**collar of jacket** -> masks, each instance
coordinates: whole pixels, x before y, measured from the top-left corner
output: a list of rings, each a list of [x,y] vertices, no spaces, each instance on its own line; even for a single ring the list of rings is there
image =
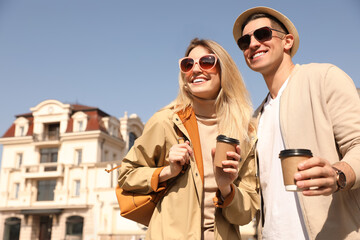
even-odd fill
[[[201,147],[200,138],[198,130],[197,120],[194,112],[192,108],[193,107],[187,107],[185,110],[177,112],[177,114],[181,120],[189,135],[191,142],[192,147],[194,151],[194,155],[196,163],[202,182],[204,183],[204,174],[203,163]]]
[[[255,124],[256,128],[257,128],[261,114],[263,110],[265,104],[269,95],[270,95],[270,92],[268,92],[268,93],[260,105],[255,111],[253,115],[253,119],[255,120]],[[288,85],[289,85],[292,78],[291,77],[299,70],[300,66],[299,64],[296,64],[293,69],[289,76]],[[283,93],[287,90],[285,88]]]

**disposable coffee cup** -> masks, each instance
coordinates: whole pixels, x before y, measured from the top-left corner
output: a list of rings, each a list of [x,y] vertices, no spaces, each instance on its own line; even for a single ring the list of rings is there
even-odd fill
[[[295,173],[298,172],[298,164],[302,161],[312,157],[313,156],[311,150],[305,149],[287,149],[280,152],[279,157],[281,159],[281,163],[282,169],[285,188],[288,191],[302,191],[303,189],[297,187],[296,185],[296,181],[294,178]]]
[[[240,144],[239,140],[233,138],[227,137],[224,135],[218,135],[216,139],[217,140],[215,153],[214,160],[214,165],[221,168],[223,167],[221,162],[227,159],[231,160],[232,159],[228,157],[226,153],[230,151],[236,152],[236,146]]]

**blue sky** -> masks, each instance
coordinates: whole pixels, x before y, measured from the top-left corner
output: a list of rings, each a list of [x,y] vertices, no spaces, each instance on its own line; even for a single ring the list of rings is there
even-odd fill
[[[300,35],[300,48],[293,59],[295,63],[324,62],[332,63],[343,69],[354,81],[356,86],[360,88],[359,46],[360,32],[360,0],[310,0],[296,1],[282,0],[272,1],[246,0],[228,0],[224,1],[212,0],[154,1],[88,0],[0,0],[0,105],[1,109],[0,130],[1,137],[15,119],[14,115],[30,112],[30,108],[47,99],[54,99],[67,103],[76,103],[98,107],[108,113],[117,117],[123,116],[125,111],[138,114],[145,123],[155,111],[171,101],[177,95],[178,59],[182,57],[190,40],[195,37],[211,39],[221,44],[235,60],[244,78],[255,107],[260,103],[268,91],[260,74],[253,72],[247,67],[240,51],[233,40],[232,29],[234,21],[241,12],[251,7],[263,5],[277,9],[289,17],[297,28]]]

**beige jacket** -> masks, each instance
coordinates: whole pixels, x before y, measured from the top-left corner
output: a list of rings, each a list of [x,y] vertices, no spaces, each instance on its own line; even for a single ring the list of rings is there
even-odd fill
[[[314,155],[329,160],[332,164],[338,161],[345,161],[352,167],[356,174],[356,181],[351,191],[340,191],[330,196],[306,197],[299,193],[298,194],[305,223],[310,239],[360,239],[360,118],[360,100],[353,82],[350,77],[334,65],[328,64],[311,64],[296,66],[280,99],[280,126],[286,149],[297,148],[310,148]],[[259,119],[263,105],[263,103],[254,115]]]
[[[191,158],[190,164],[185,173],[179,177],[163,199],[158,203],[151,219],[147,233],[147,239],[196,239],[201,240],[201,202],[203,191],[203,170],[199,137],[195,115],[191,109],[181,114],[175,114],[170,108],[158,112],[147,122],[143,134],[137,140],[123,161],[120,169],[119,184],[124,190],[146,193],[163,189],[165,184],[159,184],[158,176],[163,167],[168,165],[168,156],[170,147],[177,143],[178,134],[174,129],[179,129],[186,138],[190,140],[191,146],[194,150],[195,159]],[[240,239],[239,226],[250,222],[259,208],[260,199],[256,190],[258,183],[256,176],[256,170],[253,151],[255,138],[247,145],[242,143],[242,160],[239,169],[239,177],[234,183],[231,195],[222,201],[214,196],[214,201],[216,206],[215,219],[215,239]]]

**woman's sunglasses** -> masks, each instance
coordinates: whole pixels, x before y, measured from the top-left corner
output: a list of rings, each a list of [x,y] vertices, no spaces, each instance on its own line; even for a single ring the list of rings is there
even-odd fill
[[[179,65],[180,69],[183,73],[187,73],[191,71],[194,67],[197,62],[198,64],[200,69],[204,71],[208,71],[215,67],[215,66],[217,62],[217,58],[215,54],[208,54],[201,57],[197,60],[192,59],[194,58],[189,57],[185,57],[180,59],[179,61]]]
[[[267,41],[272,39],[272,31],[276,31],[284,34],[288,34],[287,33],[268,27],[261,27],[263,28],[256,29],[252,34],[248,34],[244,35],[238,39],[237,43],[240,49],[243,51],[249,48],[251,41],[251,35],[253,35],[257,41],[262,42]]]

